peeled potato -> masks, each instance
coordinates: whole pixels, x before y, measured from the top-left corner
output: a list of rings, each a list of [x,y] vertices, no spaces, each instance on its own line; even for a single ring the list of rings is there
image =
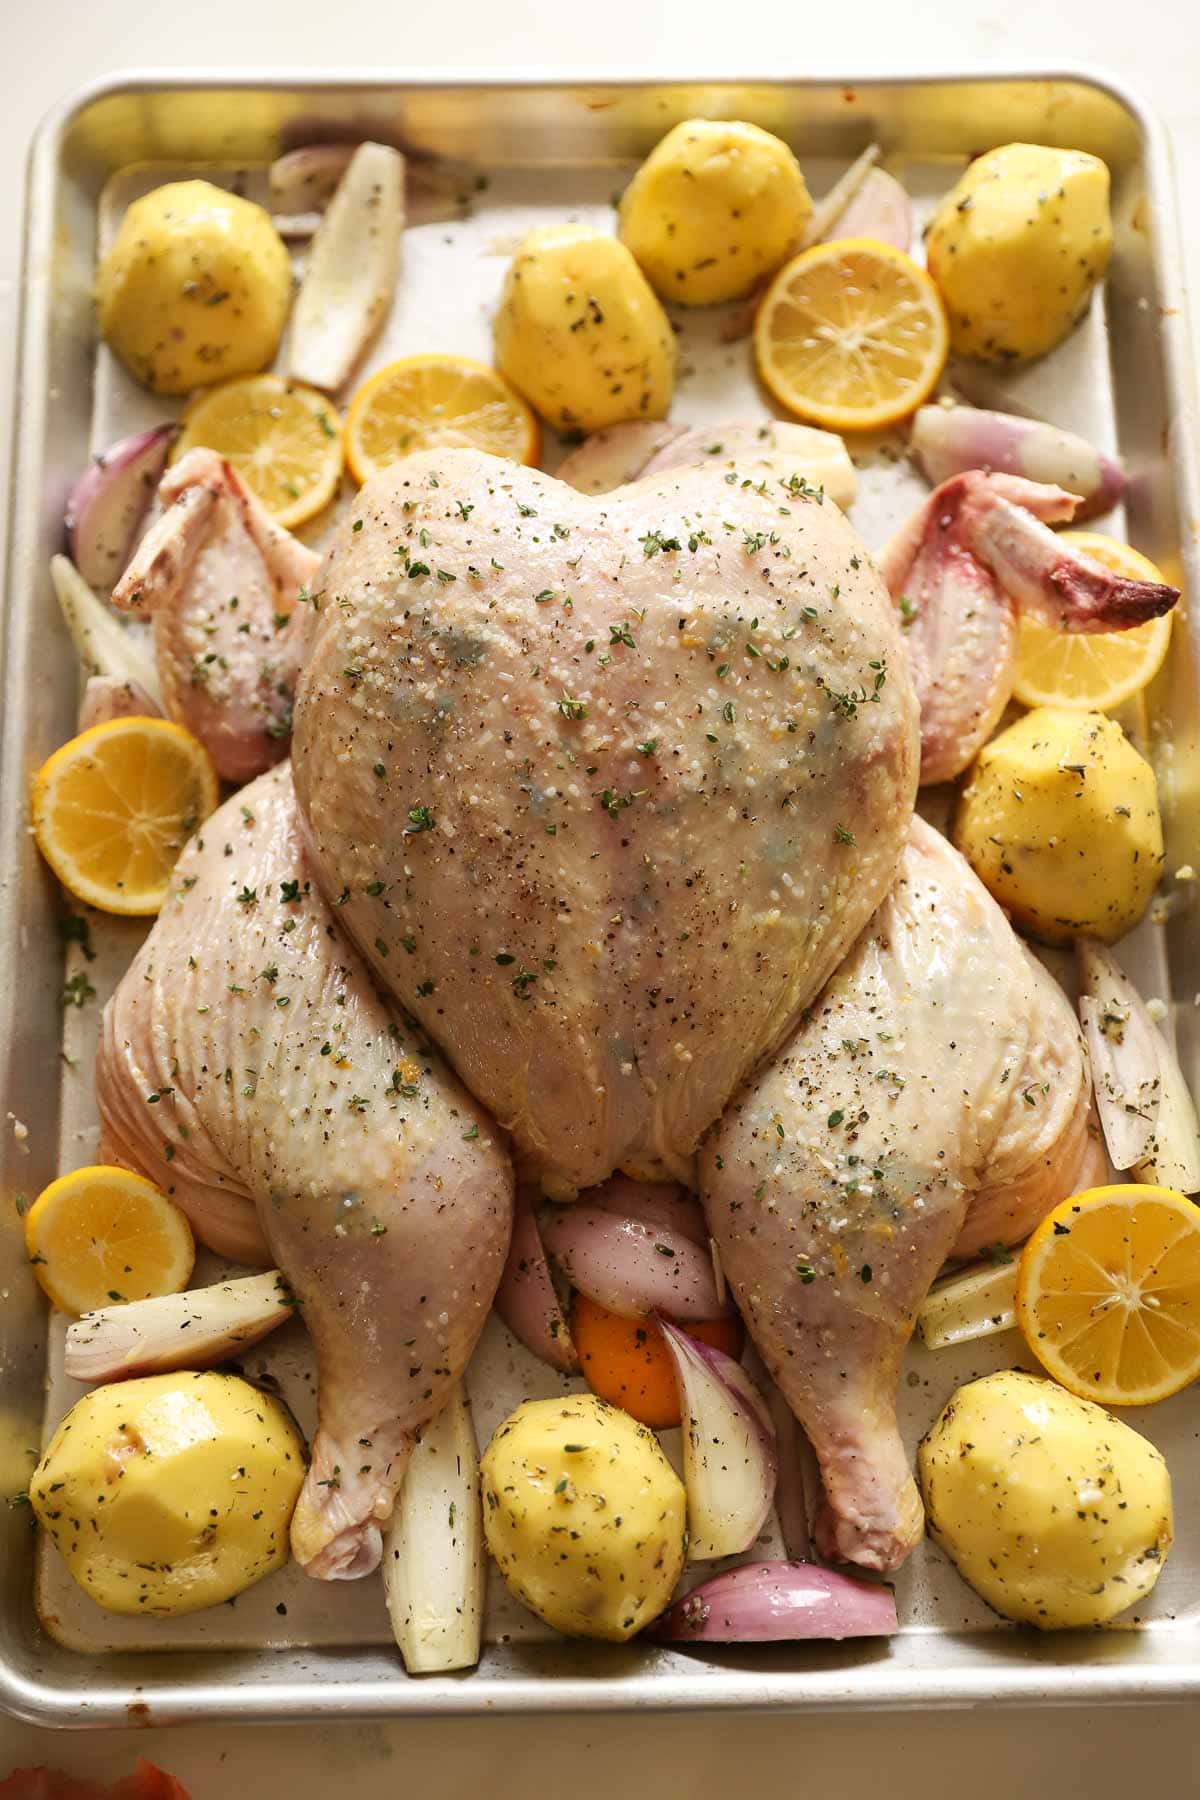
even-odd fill
[[[1163,836],[1155,775],[1115,722],[1099,713],[1045,707],[1034,709],[991,741],[980,753],[957,810],[953,838],[982,881],[1020,927],[1048,944],[1065,944],[1081,933],[1114,942],[1139,921],[1163,871]]]
[[[1071,332],[1086,312],[1094,288],[1105,274],[1112,246],[1108,167],[1087,153],[1013,143],[975,159],[936,211],[927,234],[927,264],[946,301],[955,352],[991,361],[1026,361],[1048,352]]]
[[[1155,1584],[1173,1540],[1171,1482],[1165,1462],[1154,1445],[1094,1403],[1076,1398],[1049,1380],[1015,1371],[991,1374],[958,1389],[920,1446],[918,1462],[929,1530],[970,1585],[1003,1616],[1047,1630],[1101,1625],[1146,1596]]]
[[[785,143],[756,126],[739,121],[686,120],[667,134],[641,166],[622,197],[619,212],[619,233],[661,297],[699,307],[739,298],[780,265],[798,244],[813,208],[798,161]]]
[[[620,242],[584,225],[565,224],[533,230],[522,243],[509,267],[495,324],[496,358],[501,371],[546,420],[563,432],[592,432],[631,420],[664,418],[674,393],[675,340],[663,309],[629,251]]]
[[[163,185],[130,206],[98,273],[97,290],[100,329],[105,339],[137,380],[159,394],[178,394],[267,368],[275,356],[291,300],[291,266],[287,250],[263,208],[200,179]]]
[[[288,1527],[305,1473],[304,1445],[280,1404],[234,1375],[181,1373],[125,1381],[97,1388],[79,1400],[54,1433],[29,1484],[30,1501],[42,1529],[52,1538],[77,1583],[103,1608],[127,1615],[179,1615],[228,1600],[283,1564],[288,1557]]]
[[[486,1542],[514,1595],[545,1621],[566,1634],[624,1642],[664,1610],[684,1565],[686,1493],[652,1431],[623,1411],[591,1395],[568,1395],[560,1399],[526,1400],[497,1429],[481,1462]]]

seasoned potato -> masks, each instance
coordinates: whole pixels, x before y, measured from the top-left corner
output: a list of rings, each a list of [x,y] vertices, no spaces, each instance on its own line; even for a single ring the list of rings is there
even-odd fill
[[[941,203],[928,229],[927,264],[946,301],[956,352],[992,361],[1023,361],[1045,354],[1068,335],[1086,312],[1093,289],[1105,274],[1112,246],[1108,170],[1104,163],[1087,153],[1014,143],[977,158]]]
[[[798,161],[785,143],[756,126],[739,121],[686,120],[667,134],[641,166],[620,200],[619,233],[661,297],[690,305],[707,305],[741,297],[781,264],[798,244],[813,207]]]
[[[1046,1630],[1103,1624],[1148,1594],[1154,1586],[1173,1540],[1171,1485],[1167,1466],[1156,1447],[1092,1402],[1076,1398],[1051,1381],[1016,1371],[992,1374],[960,1387],[922,1442],[918,1461],[929,1529],[965,1579],[998,1613]]]
[[[286,248],[263,208],[200,179],[163,185],[131,205],[99,270],[97,289],[101,333],[136,379],[159,394],[177,394],[264,369],[274,359],[291,300],[291,266]]]
[[[1163,861],[1162,825],[1154,773],[1114,722],[1100,713],[1037,707],[982,749],[958,807],[952,836],[988,889],[1021,927],[1048,944],[1063,944],[1083,932],[1114,943],[1140,919],[1160,878]]]
[[[507,273],[495,326],[496,361],[504,374],[542,416],[563,432],[600,430],[625,421],[664,418],[672,399],[676,354],[674,337],[663,309],[631,254],[620,242],[581,224],[543,227],[530,233],[518,250]]]
[[[624,1412],[591,1395],[523,1402],[497,1429],[481,1462],[487,1544],[515,1597],[546,1621],[565,1634],[625,1641],[664,1610],[684,1565],[686,1494],[652,1431]]]
[[[220,1603],[241,1592],[287,1561],[289,1523],[305,1473],[304,1447],[282,1406],[237,1376],[205,1373],[164,1375],[115,1383],[87,1393],[58,1426],[29,1484],[30,1501],[41,1525],[57,1546],[75,1580],[98,1604],[114,1612],[132,1615],[178,1615]]]

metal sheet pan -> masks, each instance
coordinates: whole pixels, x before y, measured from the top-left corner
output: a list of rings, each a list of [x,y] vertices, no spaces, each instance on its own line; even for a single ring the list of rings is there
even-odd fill
[[[91,1156],[89,1019],[73,1013],[66,1054],[83,1057],[79,1076],[60,1062],[62,959],[55,894],[27,836],[27,774],[73,728],[77,669],[49,593],[45,562],[59,543],[63,494],[90,447],[138,424],[139,397],[95,350],[90,288],[102,223],[145,179],[133,166],[155,164],[154,180],[207,163],[254,174],[282,147],[314,137],[371,134],[486,169],[493,183],[469,223],[411,238],[402,303],[374,360],[431,344],[486,354],[486,312],[511,236],[544,212],[600,210],[627,170],[675,120],[697,113],[751,117],[791,141],[819,191],[865,143],[878,138],[917,196],[937,194],[969,153],[1016,137],[1092,149],[1113,169],[1117,248],[1105,303],[1064,351],[1017,379],[1025,401],[1123,451],[1136,474],[1127,517],[1133,539],[1195,594],[1200,503],[1173,205],[1162,134],[1136,102],[1105,80],[1080,73],[912,78],[904,81],[590,82],[571,76],[526,82],[348,74],[325,78],[144,75],[115,80],[71,103],[42,128],[31,163],[4,652],[3,784],[0,799],[0,1387],[0,1497],[24,1489],[48,1404],[51,1417],[73,1398],[25,1262],[14,1198]],[[1144,1620],[1130,1630],[1043,1638],[1006,1628],[977,1603],[931,1547],[918,1554],[900,1580],[902,1634],[889,1645],[764,1647],[690,1653],[537,1640],[496,1600],[484,1662],[472,1676],[406,1679],[389,1645],[378,1594],[312,1584],[288,1570],[192,1629],[130,1636],[80,1599],[52,1560],[44,1563],[38,1600],[56,1635],[41,1629],[33,1603],[34,1543],[26,1508],[0,1506],[0,1705],[56,1725],[448,1712],[736,1706],[886,1706],[1181,1696],[1200,1692],[1200,1527],[1187,1500],[1200,1481],[1195,1395],[1183,1395],[1140,1421],[1166,1450],[1182,1502],[1180,1540]],[[1169,816],[1168,868],[1200,859],[1200,715],[1194,638],[1181,629],[1168,667],[1131,724],[1155,754]],[[1149,990],[1168,996],[1186,1069],[1200,1075],[1200,922],[1184,905],[1141,936],[1136,955]],[[698,314],[689,328],[677,413],[697,422],[760,406],[745,367]],[[1015,1360],[1016,1340],[1001,1337],[967,1355],[911,1353],[906,1424],[911,1441],[961,1379]],[[875,545],[912,496],[885,443],[865,452],[856,524]],[[485,1435],[506,1385],[531,1379],[493,1327],[473,1382]],[[303,1351],[282,1345],[262,1360],[296,1399],[305,1379]],[[105,932],[105,959],[118,969],[135,939],[124,924]]]

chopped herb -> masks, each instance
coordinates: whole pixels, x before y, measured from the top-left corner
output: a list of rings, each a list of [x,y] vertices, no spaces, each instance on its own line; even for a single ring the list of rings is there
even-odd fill
[[[630,628],[626,622],[618,626],[610,625],[610,643],[615,644],[619,643],[630,648],[636,647]]]
[[[75,943],[79,945],[85,958],[89,961],[96,960],[90,937],[90,924],[87,918],[81,915],[67,914],[59,920],[59,932],[64,944]]]
[[[643,548],[644,557],[648,559],[659,553],[676,552],[682,550],[680,540],[676,537],[663,537],[658,530],[651,530],[642,536],[639,540]]]
[[[810,1263],[797,1263],[796,1271],[804,1285],[808,1285],[815,1281],[817,1272]]]
[[[414,835],[434,829],[436,821],[429,808],[423,805],[417,805],[410,808],[408,814],[409,823],[404,830],[404,835]]]
[[[857,843],[852,832],[848,830],[840,824],[836,824],[834,828],[834,837],[836,841],[842,844],[853,846]]]
[[[64,986],[61,997],[61,1003],[64,1008],[72,1006],[81,1009],[91,999],[96,997],[96,990],[85,973],[80,972],[71,977]]]
[[[652,757],[656,753],[659,741],[656,737],[639,743],[636,747],[639,754],[645,757]]]
[[[827,1124],[830,1129],[834,1129],[841,1125],[845,1116],[843,1110],[837,1109],[830,1113],[827,1120]]]
[[[587,704],[564,694],[557,703],[558,709],[564,718],[571,720],[581,720],[587,717]]]

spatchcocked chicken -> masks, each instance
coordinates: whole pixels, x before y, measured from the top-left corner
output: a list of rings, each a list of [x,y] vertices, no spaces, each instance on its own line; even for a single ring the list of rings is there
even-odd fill
[[[1084,1056],[1067,1006],[954,850],[912,816],[918,780],[970,751],[1009,674],[1016,606],[1124,625],[1164,609],[1173,591],[1103,579],[1036,523],[1062,505],[1056,491],[973,476],[956,499],[943,489],[885,556],[891,592],[833,502],[758,448],[592,495],[470,450],[415,455],[366,486],[313,584],[295,712],[294,776],[275,770],[215,816],[181,862],[179,888],[108,1010],[99,1079],[107,1150],[175,1191],[207,1241],[241,1240],[281,1261],[313,1332],[321,1369],[321,1431],[295,1530],[297,1555],[315,1575],[358,1574],[370,1566],[408,1445],[465,1365],[501,1273],[513,1208],[507,1132],[524,1180],[565,1201],[615,1172],[697,1185],[751,1336],[816,1446],[825,1479],[824,1548],[875,1569],[896,1567],[918,1536],[921,1511],[895,1427],[895,1380],[916,1307],[946,1257],[1017,1237],[1082,1174],[1089,1159]],[[130,594],[157,594],[156,642],[170,710],[264,758],[261,659],[198,699],[185,672],[199,631],[222,631],[212,562],[198,596],[145,543]],[[251,573],[255,529],[210,471],[198,471],[215,535]],[[991,649],[978,690],[955,661],[954,626],[974,610]],[[263,607],[299,577],[268,545],[256,564]],[[175,558],[180,519],[159,538]]]

